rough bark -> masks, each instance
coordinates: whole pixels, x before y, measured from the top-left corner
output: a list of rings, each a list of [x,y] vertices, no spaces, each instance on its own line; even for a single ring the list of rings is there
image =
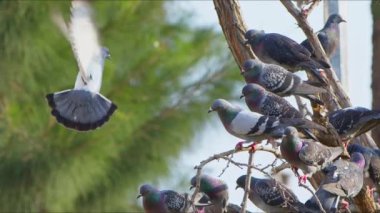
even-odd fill
[[[372,0],[371,8],[373,17],[373,30],[372,39],[373,45],[372,68],[372,100],[373,100],[372,104],[372,108],[375,109],[380,110],[380,83],[379,85],[380,79],[380,2],[377,0]],[[372,132],[372,135],[378,146],[380,145],[380,127],[376,127]]]

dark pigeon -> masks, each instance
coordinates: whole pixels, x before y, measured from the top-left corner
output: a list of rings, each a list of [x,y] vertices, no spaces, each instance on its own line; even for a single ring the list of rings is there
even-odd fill
[[[335,128],[342,139],[343,140],[350,140],[370,130],[380,124],[380,111],[374,110],[370,110],[363,107],[347,107],[349,108],[340,109],[332,112],[328,114],[329,121]]]
[[[258,57],[262,61],[266,63],[275,64],[279,65],[290,71],[294,71],[305,70],[311,74],[323,84],[328,85],[326,80],[321,72],[324,72],[323,69],[331,67],[326,63],[317,61],[311,57],[312,54],[304,47],[293,40],[283,35],[275,33],[268,33],[268,34],[263,31],[255,30],[250,30],[245,33],[245,37],[252,48],[254,52]]]

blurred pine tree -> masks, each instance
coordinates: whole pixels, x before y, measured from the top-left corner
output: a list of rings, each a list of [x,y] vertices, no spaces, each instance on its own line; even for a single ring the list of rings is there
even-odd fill
[[[69,44],[51,20],[51,11],[60,10],[68,19],[70,1],[0,1],[0,200],[0,212],[11,212],[135,211],[139,210],[136,199],[138,184],[166,175],[168,171],[168,159],[176,157],[181,149],[191,141],[195,131],[199,131],[207,115],[206,111],[214,98],[229,98],[233,87],[239,77],[222,36],[207,28],[195,28],[190,25],[188,16],[181,17],[174,24],[167,15],[164,1],[97,1],[93,3],[102,43],[110,49],[112,59],[106,62],[102,88],[102,93],[118,105],[118,110],[102,128],[91,132],[80,133],[66,129],[56,123],[45,100],[45,94],[73,87],[77,70],[77,66]]]

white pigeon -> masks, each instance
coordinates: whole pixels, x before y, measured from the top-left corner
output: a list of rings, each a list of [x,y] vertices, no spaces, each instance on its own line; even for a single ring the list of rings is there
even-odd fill
[[[65,35],[69,40],[79,67],[79,72],[76,79],[74,89],[66,90],[49,94],[46,97],[50,106],[52,109],[51,113],[56,117],[57,121],[66,127],[80,131],[86,131],[95,129],[103,125],[118,107],[108,99],[99,93],[101,86],[102,76],[105,59],[110,57],[108,49],[104,47],[100,46],[98,37],[97,30],[91,16],[92,12],[90,5],[87,1],[73,0],[71,10],[71,19],[66,30],[64,29],[65,24],[59,26]]]

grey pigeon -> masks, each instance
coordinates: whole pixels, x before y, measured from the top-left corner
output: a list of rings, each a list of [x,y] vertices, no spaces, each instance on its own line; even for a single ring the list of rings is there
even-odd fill
[[[140,193],[138,197],[143,197],[143,207],[146,213],[170,213],[189,212],[191,206],[186,194],[183,195],[171,190],[163,190],[161,191],[152,186],[148,184],[145,184],[140,187]]]
[[[365,166],[365,158],[361,153],[357,152],[352,152],[350,161],[339,159],[334,162],[329,164],[323,171],[325,173],[325,177],[322,181],[320,186],[317,191],[316,194],[326,212],[334,212],[338,209],[339,199],[342,198],[352,198],[356,196],[360,191],[363,185],[363,170]],[[312,196],[305,204],[306,207],[315,211],[316,212],[320,212],[316,199]],[[348,208],[349,203],[343,201],[344,208]]]
[[[338,46],[339,42],[339,24],[342,22],[347,22],[338,14],[334,14],[330,15],[324,26],[317,34],[319,40],[327,56],[330,57],[334,54]],[[306,39],[300,44],[303,46],[308,49],[311,53],[314,53],[314,51],[310,44],[308,40]]]
[[[250,110],[261,114],[266,115],[278,117],[293,118],[304,118],[303,114],[291,105],[288,101],[281,97],[277,95],[266,90],[261,86],[257,84],[246,84],[242,90],[242,94],[241,98],[244,97],[247,105]]]
[[[223,99],[217,99],[213,103],[208,112],[217,111],[219,117],[227,132],[228,132],[232,135],[247,141],[245,142],[259,141],[271,138],[276,139],[281,138],[284,134],[285,128],[288,126],[295,126],[299,128],[316,129],[320,130],[325,131],[325,128],[313,122],[306,119],[296,118],[284,118],[264,115],[246,110],[244,110],[237,106],[233,105],[227,101]]]
[[[243,68],[242,73],[247,83],[255,83],[260,85],[269,91],[281,96],[298,95],[302,97],[306,98],[315,103],[323,105],[323,104],[315,95],[326,92],[325,89],[313,86],[304,81],[298,76],[288,71],[284,68],[275,64],[267,64],[262,62],[257,59],[247,59],[243,64]]]
[[[65,90],[60,92],[51,93],[46,96],[49,105],[52,109],[51,112],[58,122],[62,124],[66,127],[80,131],[86,131],[98,128],[106,122],[117,108],[115,104],[99,93],[100,90],[105,59],[110,57],[108,49],[100,46],[96,28],[91,16],[92,12],[90,5],[87,1],[82,1],[76,0],[72,1],[71,18],[68,29],[69,37],[72,48],[79,67],[79,72],[76,79],[74,89]]]
[[[327,174],[321,186],[325,190],[331,193],[344,197],[355,197],[360,191],[363,185],[363,170],[365,165],[365,161],[364,157],[361,153],[355,152],[351,154],[350,161],[340,159],[335,161],[335,162],[325,168],[324,171]]]
[[[337,131],[337,132],[343,140],[349,140],[358,136],[370,130],[380,124],[380,111],[374,110],[370,110],[363,107],[347,107],[349,108],[340,109],[332,112],[328,114],[329,121],[334,127]]]
[[[351,154],[355,152],[359,152],[360,153],[364,156],[365,160],[365,164],[364,171],[369,173],[369,176],[376,185],[378,187],[380,187],[380,150],[362,146],[363,145],[355,144],[349,144],[347,148],[347,151]]]
[[[252,177],[251,176],[251,180],[249,189],[250,189],[248,197],[251,202],[256,206],[261,209],[265,212],[298,212],[298,210],[304,206],[298,199],[294,193],[285,186],[279,182],[273,179],[263,179]],[[236,182],[238,187],[245,188],[246,175],[242,175],[242,176],[238,178]]]
[[[241,207],[235,204],[229,203],[227,207],[227,213],[240,213],[241,211]],[[253,213],[247,210],[244,212],[249,213]]]
[[[298,168],[302,170],[304,174],[303,176],[299,176],[299,182],[306,182],[306,178],[325,167],[329,162],[331,162],[343,153],[344,149],[343,147],[330,147],[326,146],[319,142],[315,141],[310,141],[302,140],[299,138],[297,129],[293,127],[287,127],[285,131],[285,136],[282,140],[282,142],[280,145],[280,150],[283,158],[291,164],[293,168]]]
[[[227,213],[227,208],[229,196],[228,191],[228,187],[226,183],[219,179],[206,175],[202,175],[198,178],[200,178],[200,192],[205,193],[208,197],[213,205],[208,206],[203,209],[205,213]],[[196,187],[196,177],[191,178],[191,183],[192,187]]]
[[[290,71],[294,71],[305,70],[311,74],[315,77],[322,83],[327,84],[326,79],[322,75],[323,69],[331,67],[326,63],[317,61],[311,57],[311,53],[304,47],[293,40],[283,35],[275,33],[268,33],[268,34],[263,31],[255,30],[250,30],[245,33],[245,37],[255,53],[261,61],[267,63],[280,65]]]
[[[304,116],[286,100],[283,98],[266,90],[261,86],[257,84],[247,84],[243,89],[241,98],[245,96],[245,101],[250,110],[264,115],[279,117],[288,118],[303,118]],[[317,138],[313,135],[311,131],[307,129],[303,129],[303,133],[308,137],[312,139],[317,140]]]

